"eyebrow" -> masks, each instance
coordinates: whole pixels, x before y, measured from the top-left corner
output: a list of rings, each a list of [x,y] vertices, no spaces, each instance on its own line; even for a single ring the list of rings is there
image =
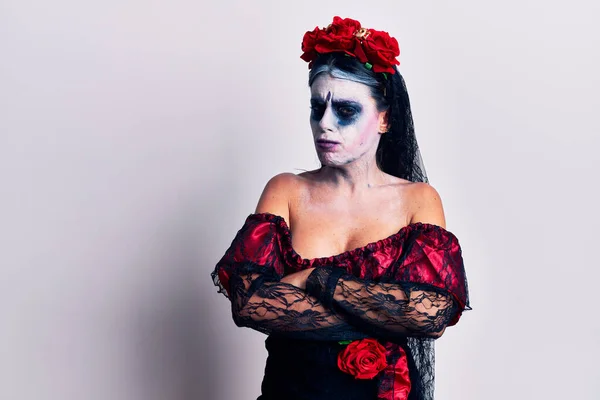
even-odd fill
[[[332,104],[337,107],[342,106],[340,107],[351,106],[363,108],[360,102],[354,100],[346,99],[335,99],[337,100],[332,100]],[[321,105],[325,103],[325,100],[321,97],[311,97],[310,102],[315,104],[319,104]]]

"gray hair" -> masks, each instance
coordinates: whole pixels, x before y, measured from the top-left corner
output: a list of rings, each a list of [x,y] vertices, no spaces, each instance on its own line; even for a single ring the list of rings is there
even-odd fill
[[[342,70],[335,66],[328,64],[320,64],[311,70],[309,74],[309,86],[312,86],[317,77],[322,73],[327,73],[335,78],[348,80],[364,84],[373,88],[377,88],[380,84],[374,76],[372,76],[365,72],[364,74],[360,73],[353,73]]]

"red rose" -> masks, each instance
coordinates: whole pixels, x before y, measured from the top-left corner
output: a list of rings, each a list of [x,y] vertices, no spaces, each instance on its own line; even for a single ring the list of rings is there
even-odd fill
[[[340,370],[353,376],[357,379],[371,379],[374,377],[387,366],[385,348],[375,339],[368,338],[351,342],[344,350],[339,353],[337,363]]]
[[[327,34],[333,36],[351,37],[356,31],[360,29],[360,22],[351,18],[347,18],[333,17],[333,21],[326,29]]]
[[[315,50],[319,53],[323,54],[335,51],[341,51],[353,56],[352,50],[354,49],[355,43],[354,32],[361,28],[360,22],[349,18],[342,18],[335,16],[333,22],[324,30],[325,34],[321,35],[315,46]]]
[[[328,27],[321,29],[317,27],[312,31],[306,32],[303,38],[301,58],[308,63],[311,70],[314,61],[318,55],[334,52],[341,52],[357,58],[362,63],[369,63],[368,68],[372,68],[374,72],[384,72],[395,73],[393,66],[401,64],[395,58],[400,54],[397,40],[385,32],[362,28],[360,22],[350,18],[341,18],[337,15]]]
[[[394,73],[393,65],[398,65],[400,64],[396,59],[400,52],[397,40],[389,35],[387,32],[373,30],[371,34],[361,43],[368,61],[373,65],[373,72],[387,72]]]
[[[351,36],[362,27],[359,21],[349,18],[345,18],[343,19],[338,16],[335,16],[332,23],[326,28],[326,32],[331,35],[336,36],[344,36],[346,37]]]
[[[312,61],[316,58],[317,54],[315,50],[315,46],[320,35],[324,32],[317,27],[312,31],[307,31],[304,36],[301,46],[303,53],[301,57],[304,61],[312,63]]]

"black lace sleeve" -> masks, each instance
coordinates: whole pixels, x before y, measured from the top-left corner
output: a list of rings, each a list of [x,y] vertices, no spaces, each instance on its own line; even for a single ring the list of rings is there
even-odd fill
[[[276,333],[291,337],[321,340],[342,340],[360,338],[366,336],[343,318],[322,305],[320,301],[299,288],[281,281],[286,272],[279,242],[278,227],[263,214],[249,216],[243,226],[238,232],[227,250],[210,275],[222,294],[230,298],[233,321],[239,326],[248,327],[267,334]]]
[[[264,269],[260,266],[248,265],[244,268],[239,268],[237,273],[230,278],[230,294],[233,318],[237,326],[248,327],[267,334],[276,333],[291,337],[318,340],[341,340],[361,338],[367,336],[331,310],[323,306],[319,300],[293,285],[278,281],[277,277],[268,274],[252,272]]]
[[[391,339],[395,336],[405,336],[438,338],[456,314],[457,306],[452,296],[443,290],[426,284],[409,282],[385,283],[364,281],[346,273],[341,268],[319,267],[312,272],[307,280],[307,293],[319,299],[326,308],[330,308],[342,314],[354,325],[377,336]]]
[[[378,281],[358,278],[342,269],[329,266],[318,267],[309,275],[306,285],[307,293],[319,299],[325,307],[340,313],[351,323],[360,329],[391,340],[397,336],[434,339],[439,338],[447,327],[456,324],[465,309],[470,309],[466,277],[462,256],[462,251],[457,238],[452,234],[439,226],[428,224],[413,224],[413,229],[406,241],[403,253]]]

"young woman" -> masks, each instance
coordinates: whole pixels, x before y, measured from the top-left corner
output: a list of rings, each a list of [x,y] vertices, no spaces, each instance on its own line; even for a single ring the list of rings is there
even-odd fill
[[[336,17],[327,28],[306,32],[302,45],[302,59],[308,62],[311,112],[310,124],[321,168],[296,175],[285,173],[274,176],[267,184],[254,213],[250,214],[212,274],[215,283],[231,300],[233,318],[236,324],[266,333],[268,355],[260,400],[310,400],[333,399],[356,400],[399,400],[432,399],[434,386],[434,340],[440,337],[446,328],[457,323],[463,311],[469,308],[467,283],[458,239],[446,229],[444,213],[439,194],[427,181],[414,132],[408,96],[404,82],[397,68],[399,51],[397,41],[384,32],[363,28],[358,21]]]

